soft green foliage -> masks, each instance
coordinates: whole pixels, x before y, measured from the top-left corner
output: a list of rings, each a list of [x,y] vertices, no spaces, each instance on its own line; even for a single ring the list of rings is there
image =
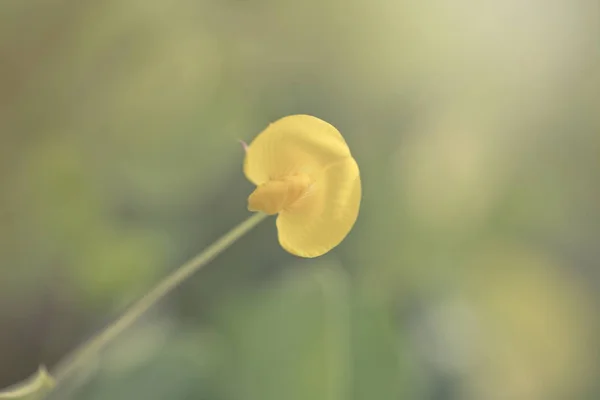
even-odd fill
[[[228,398],[255,400],[290,399],[341,400],[346,399],[351,391],[352,378],[350,365],[351,351],[349,294],[348,279],[344,271],[337,266],[322,262],[316,262],[309,266],[297,266],[304,269],[289,271],[272,285],[247,296],[232,299],[218,314],[217,328],[225,333],[223,339],[227,355],[222,377],[222,386],[228,394]]]
[[[65,354],[115,320],[123,309],[176,267],[247,217],[246,200],[252,189],[242,174],[243,152],[236,140],[250,141],[267,123],[288,114],[309,113],[331,122],[343,133],[361,169],[364,197],[356,226],[344,242],[323,260],[300,262],[279,248],[273,223],[260,226],[190,280],[84,370],[86,378],[60,389],[50,400],[240,400],[301,395],[286,391],[286,384],[310,398],[354,400],[551,400],[600,398],[598,351],[600,347],[598,241],[600,234],[600,79],[598,0],[451,2],[371,0],[152,0],[65,1],[61,0],[2,0],[0,10],[0,388],[24,379],[42,363],[51,369]],[[325,320],[323,307],[330,300],[347,314]],[[323,268],[323,292],[312,281]]]

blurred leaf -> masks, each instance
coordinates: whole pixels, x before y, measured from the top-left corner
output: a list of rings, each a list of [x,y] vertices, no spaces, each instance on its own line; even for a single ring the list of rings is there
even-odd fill
[[[89,239],[82,243],[73,256],[70,267],[82,300],[88,301],[92,304],[105,304],[109,302],[125,302],[132,301],[148,290],[155,280],[163,265],[168,241],[160,233],[149,230],[136,229],[128,231],[121,229],[107,228],[109,229],[97,229],[89,234]]]
[[[215,390],[212,375],[215,370],[214,365],[221,352],[219,339],[212,331],[192,325],[180,324],[171,327],[170,317],[165,318],[154,315],[149,318],[149,322],[138,325],[120,338],[105,352],[95,374],[82,384],[69,391],[66,385],[61,385],[60,390],[53,392],[53,400],[72,400],[137,399],[152,400],[175,399],[219,399],[214,394]]]
[[[339,400],[348,398],[348,367],[350,363],[349,320],[345,277],[341,270],[323,265],[312,267],[304,266],[264,289],[254,292],[250,296],[240,298],[223,312],[221,316],[230,356],[222,376],[227,377],[222,386],[229,391],[228,395],[235,399],[288,400]]]
[[[44,395],[48,393],[55,385],[55,381],[49,374],[44,366],[40,366],[37,372],[33,376],[22,382],[10,387],[3,391],[0,391],[0,399],[9,399],[32,400],[42,399]]]
[[[363,294],[358,294],[353,295],[352,325],[353,387],[353,400],[386,400],[416,398],[423,398],[416,393],[421,383],[415,367],[415,361],[409,348],[410,342],[394,327],[391,308],[383,304],[377,303]]]

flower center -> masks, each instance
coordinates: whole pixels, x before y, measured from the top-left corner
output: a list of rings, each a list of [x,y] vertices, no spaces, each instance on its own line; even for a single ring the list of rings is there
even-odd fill
[[[300,173],[300,174],[291,175],[277,180],[272,180],[258,186],[248,199],[248,209],[251,211],[260,211],[270,215],[276,214],[292,205],[305,194],[311,183],[311,181],[308,175]]]

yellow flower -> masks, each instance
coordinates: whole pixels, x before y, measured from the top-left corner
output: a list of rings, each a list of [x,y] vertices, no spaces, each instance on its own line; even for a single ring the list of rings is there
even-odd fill
[[[271,124],[253,140],[246,150],[244,174],[257,187],[248,199],[248,210],[263,212],[270,215],[279,214],[276,221],[279,241],[282,247],[291,253],[303,257],[317,257],[329,251],[340,243],[347,235],[357,219],[361,197],[361,185],[359,169],[345,141],[337,129],[328,123],[315,117],[306,115],[292,115],[281,119]]]

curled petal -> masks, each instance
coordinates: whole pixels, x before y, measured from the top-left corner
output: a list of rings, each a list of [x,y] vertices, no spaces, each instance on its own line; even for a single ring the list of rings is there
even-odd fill
[[[256,185],[260,185],[270,180],[277,180],[293,174],[306,174],[312,177],[318,174],[328,166],[350,156],[350,152],[346,143],[337,129],[328,123],[318,118],[306,115],[292,115],[281,119],[273,123],[260,133],[248,147],[244,167],[244,171],[247,178]]]
[[[352,157],[346,157],[331,165],[317,174],[314,182],[304,197],[295,203],[294,206],[280,212],[276,222],[277,224],[279,241],[283,248],[293,254],[303,257],[317,257],[327,252],[339,244],[347,235],[353,226],[358,216],[361,197],[361,184],[358,166]]]

